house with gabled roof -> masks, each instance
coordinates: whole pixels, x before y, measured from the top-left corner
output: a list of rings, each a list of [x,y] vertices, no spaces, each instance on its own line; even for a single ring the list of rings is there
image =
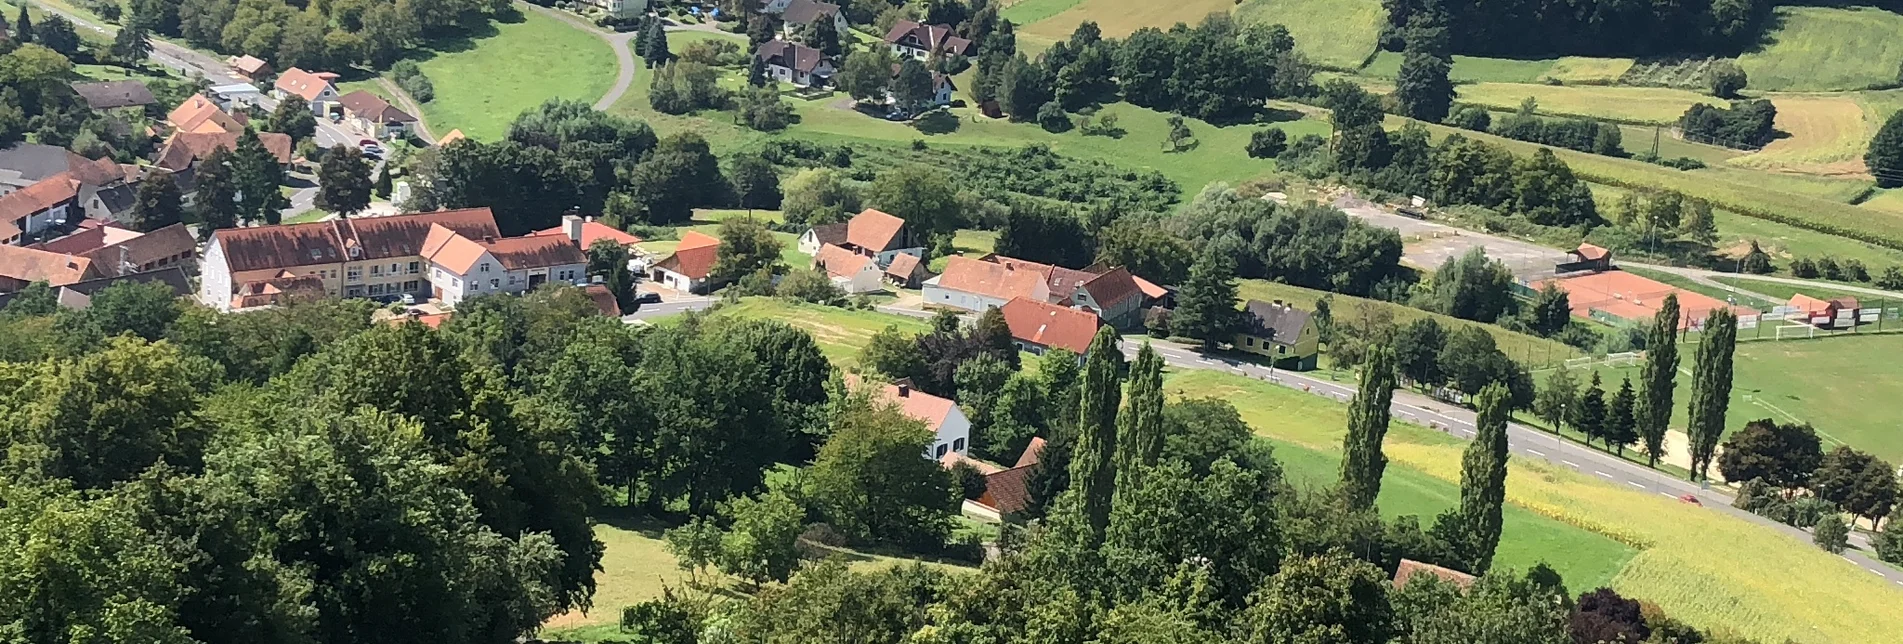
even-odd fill
[[[216,132],[177,132],[170,137],[159,151],[154,164],[158,168],[170,173],[190,202],[191,193],[195,192],[195,171],[198,163],[209,157],[213,151],[221,149],[228,153],[236,150],[241,132]],[[271,132],[258,132],[257,136],[266,151],[270,152],[280,166],[288,166],[293,158],[293,147],[290,135]]]
[[[272,67],[268,62],[251,55],[243,55],[229,58],[226,63],[239,75],[249,81],[255,82],[269,75],[272,71]]]
[[[890,47],[894,57],[924,60],[943,55],[958,55],[969,56],[973,54],[973,43],[968,39],[961,37],[948,24],[926,25],[910,20],[895,21],[883,39]]]
[[[144,82],[135,80],[120,80],[116,81],[75,82],[70,85],[73,91],[87,103],[88,107],[94,110],[108,110],[126,108],[138,109],[156,103],[156,99]]]
[[[824,245],[833,244],[873,259],[881,270],[888,267],[899,254],[907,254],[922,258],[924,248],[903,219],[869,207],[845,222],[814,227],[802,234],[798,241],[798,248],[806,254],[817,254]]]
[[[668,288],[687,293],[704,294],[720,286],[711,279],[712,269],[717,261],[720,242],[718,238],[691,230],[683,233],[674,252],[649,268],[651,279]]]
[[[778,13],[782,20],[782,35],[791,35],[799,33],[818,20],[828,20],[832,22],[836,33],[844,37],[848,33],[849,25],[839,5],[818,0],[788,0],[783,3],[774,2],[767,6],[780,6]]]
[[[917,390],[906,380],[893,384],[883,385],[879,391],[880,398],[894,405],[905,415],[922,421],[934,435],[932,445],[928,446],[924,457],[935,460],[944,459],[949,453],[968,454],[971,422],[954,401]]]
[[[595,220],[593,217],[585,217],[577,215],[565,215],[560,226],[531,232],[530,236],[557,236],[578,240],[579,245],[584,251],[600,240],[608,240],[622,247],[631,249],[642,241],[639,237]]]
[[[206,134],[241,133],[247,127],[248,119],[242,112],[228,113],[212,100],[200,94],[194,94],[168,113],[166,121],[172,126],[174,132]]]
[[[468,239],[500,238],[493,213],[487,207],[372,218],[349,218],[320,222],[220,229],[214,232],[202,255],[199,299],[206,305],[228,311],[241,301],[234,296],[261,289],[260,282],[283,282],[290,278],[311,278],[328,296],[388,298],[408,295],[424,299],[431,293],[421,249],[434,226],[440,225]]]
[[[900,288],[910,289],[919,288],[920,284],[932,276],[922,259],[918,256],[907,254],[897,254],[889,266],[885,268],[884,277],[888,282]]]
[[[775,80],[788,83],[796,87],[805,87],[828,84],[837,70],[833,61],[818,50],[805,45],[784,40],[773,40],[760,44],[753,57],[761,61],[769,76]]]
[[[334,84],[339,75],[331,72],[310,72],[297,67],[293,67],[283,71],[274,82],[273,89],[274,98],[282,99],[292,96],[297,96],[307,101],[314,116],[323,117],[327,115],[340,96]]]
[[[511,238],[482,237],[478,239],[465,236],[441,224],[432,224],[423,243],[420,255],[427,263],[432,298],[452,306],[471,296],[496,293],[519,293],[552,282],[575,284],[585,283],[587,257],[572,239],[555,236],[530,236]]]
[[[883,274],[872,258],[853,252],[839,245],[827,244],[813,257],[813,268],[825,272],[835,286],[848,294],[870,293],[883,290]]]
[[[367,133],[373,138],[388,139],[406,139],[418,120],[416,117],[393,106],[379,96],[363,90],[356,90],[337,98],[343,117],[359,131]]]
[[[1085,355],[1102,322],[1094,312],[1016,296],[999,309],[1015,342],[1023,350],[1040,355],[1051,349],[1066,349],[1079,356]]]
[[[1266,356],[1276,366],[1294,370],[1311,370],[1317,367],[1319,351],[1319,332],[1317,324],[1310,312],[1279,300],[1268,302],[1250,300],[1245,304],[1243,329],[1236,333],[1231,343],[1236,350]]]
[[[923,282],[924,304],[929,307],[946,308],[977,312],[993,307],[1001,307],[1012,299],[1017,297],[1046,302],[1051,301],[1051,290],[1045,275],[1033,270],[1018,269],[1002,264],[977,260],[959,256],[949,258],[943,273]]]

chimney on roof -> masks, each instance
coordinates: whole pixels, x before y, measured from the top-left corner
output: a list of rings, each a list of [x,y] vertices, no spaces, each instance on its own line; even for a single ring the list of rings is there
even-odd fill
[[[497,240],[496,236],[490,235],[485,235],[483,238],[483,243],[486,245],[490,245],[494,244]]]
[[[584,222],[583,218],[577,215],[570,214],[563,217],[562,222],[562,227],[564,232],[571,242],[577,246],[581,246],[582,232]]]

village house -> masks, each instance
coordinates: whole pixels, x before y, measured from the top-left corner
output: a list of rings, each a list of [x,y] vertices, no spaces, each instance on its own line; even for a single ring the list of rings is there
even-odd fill
[[[62,309],[81,310],[88,308],[93,295],[106,288],[123,283],[146,284],[160,284],[176,296],[182,297],[190,293],[189,277],[182,268],[176,266],[156,271],[90,279],[59,286],[53,288],[55,300]],[[0,309],[4,309],[18,293],[0,293]]]
[[[1029,484],[1047,442],[1041,438],[1033,438],[1012,467],[1002,468],[975,459],[946,457],[940,461],[946,467],[952,467],[961,462],[973,465],[984,477],[985,487],[979,498],[967,502],[966,511],[989,521],[1014,522],[1022,517],[1035,501]]]
[[[175,133],[220,134],[226,133],[241,134],[247,127],[248,119],[243,112],[230,113],[221,108],[216,102],[200,94],[194,94],[168,113],[166,120]]]
[[[931,73],[932,93],[923,106],[918,107],[919,111],[950,105],[952,101],[956,87],[950,77],[935,71]],[[895,105],[899,101],[889,85],[883,102],[888,105]],[[893,80],[897,78],[901,68],[900,64],[894,64],[892,68]]]
[[[558,236],[573,239],[579,239],[579,245],[584,251],[592,246],[598,241],[605,239],[631,250],[642,240],[638,237],[594,220],[594,218],[575,215],[566,215],[559,226],[528,233],[532,236]]]
[[[922,421],[934,435],[933,442],[927,448],[925,457],[934,460],[942,459],[953,453],[964,455],[968,453],[971,424],[966,416],[952,400],[916,390],[907,380],[894,384],[885,385],[880,389],[881,398],[893,404],[905,415]]]
[[[895,255],[890,265],[886,267],[884,277],[888,282],[900,288],[911,289],[919,288],[922,282],[933,277],[919,255],[901,254]]]
[[[903,219],[875,209],[867,209],[845,222],[814,227],[802,234],[798,241],[798,248],[804,253],[816,255],[825,244],[832,244],[874,259],[880,269],[890,266],[898,255],[905,254],[922,257],[925,248],[911,233]]]
[[[761,44],[753,56],[762,62],[770,77],[779,82],[785,82],[797,87],[822,86],[828,84],[836,71],[834,64],[818,50],[804,45],[783,40],[773,40]]]
[[[872,258],[854,252],[838,245],[826,244],[814,255],[813,268],[826,272],[834,285],[848,294],[870,293],[883,290],[883,274]]]
[[[925,306],[979,312],[992,307],[1001,307],[1012,299],[1020,297],[1036,301],[1050,302],[1051,290],[1044,275],[1032,270],[1015,270],[1005,265],[957,256],[949,258],[943,273],[923,282],[923,297]]]
[[[407,138],[417,122],[417,118],[393,106],[377,95],[359,89],[337,99],[344,119],[356,129],[374,138],[395,140]]]
[[[331,72],[311,72],[295,67],[282,71],[274,82],[273,96],[281,100],[295,95],[306,100],[314,116],[322,118],[327,116],[340,97],[333,83],[339,76]]]
[[[764,7],[779,7],[776,11],[763,11],[767,13],[778,13],[782,21],[782,34],[788,36],[800,33],[818,20],[831,20],[836,33],[842,38],[847,37],[849,25],[838,5],[816,0],[785,0],[765,3]]]
[[[511,238],[482,237],[476,238],[465,236],[441,224],[432,224],[423,243],[421,257],[426,261],[432,298],[452,306],[471,296],[496,293],[520,293],[551,282],[579,285],[585,283],[587,258],[578,245],[578,239],[552,236],[530,236]]]
[[[1085,354],[1100,325],[1100,320],[1093,312],[1016,296],[999,309],[1016,344],[1023,350],[1040,355],[1051,349],[1064,349],[1080,356]]]
[[[138,175],[136,167],[120,165],[109,158],[89,160],[58,147],[20,144],[0,153],[0,177],[0,243],[23,244],[77,227],[88,218],[111,220],[126,217],[134,203],[137,191],[128,177]]]
[[[45,282],[51,286],[58,287],[100,277],[91,260],[84,257],[0,244],[0,294],[17,292],[35,282]]]
[[[1295,370],[1311,370],[1317,367],[1319,350],[1319,332],[1314,318],[1308,311],[1296,308],[1279,300],[1268,302],[1250,300],[1245,304],[1244,330],[1236,334],[1232,341],[1233,347],[1238,350],[1268,357],[1274,366]]]
[[[1001,306],[1015,296],[1090,311],[1106,323],[1119,328],[1133,328],[1141,324],[1142,308],[1146,302],[1144,283],[1121,267],[1111,268],[1095,265],[1079,270],[994,255],[979,260],[953,257],[942,274],[925,282],[925,304],[977,312],[992,306]]]
[[[70,84],[73,91],[86,102],[89,108],[98,111],[129,109],[133,111],[142,111],[145,106],[152,105],[158,102],[144,82],[133,80],[119,80],[121,81],[77,82]]]
[[[272,68],[268,62],[250,55],[244,55],[229,58],[227,64],[240,76],[251,82],[257,82],[271,74]]]
[[[420,299],[429,296],[431,284],[424,272],[423,246],[434,226],[440,225],[468,239],[500,238],[493,214],[487,207],[372,218],[350,218],[311,223],[221,229],[214,232],[202,255],[199,299],[208,306],[222,310],[246,307],[241,294],[251,298],[269,289],[288,291],[313,288],[333,297],[390,297],[410,295]]]
[[[884,37],[895,57],[924,60],[943,55],[957,55],[968,56],[972,54],[973,42],[958,35],[947,25],[925,25],[909,20],[897,20]]]
[[[651,267],[650,272],[651,279],[667,288],[686,293],[704,294],[719,286],[710,279],[712,269],[718,258],[719,239],[696,231],[688,231],[683,234],[674,252]]]
[[[178,132],[168,139],[160,150],[154,163],[156,167],[172,174],[188,201],[195,190],[195,171],[197,163],[209,157],[213,151],[221,149],[229,153],[236,150],[240,134],[232,132]],[[293,161],[293,149],[290,135],[260,131],[257,136],[264,147],[281,166],[287,166]]]
[[[63,237],[27,246],[39,250],[88,258],[102,277],[116,277],[173,268],[191,269],[195,267],[196,241],[184,223],[177,223],[146,233],[126,228],[114,222],[96,219],[86,219],[80,223],[78,231]]]

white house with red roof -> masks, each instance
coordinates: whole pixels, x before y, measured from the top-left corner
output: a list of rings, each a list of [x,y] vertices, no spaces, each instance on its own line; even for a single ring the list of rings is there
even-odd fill
[[[579,246],[585,250],[592,246],[598,241],[607,239],[625,248],[631,249],[642,241],[639,237],[602,223],[595,221],[593,217],[584,217],[577,215],[566,215],[559,226],[532,232],[530,236],[557,236],[578,240]]]
[[[906,415],[924,422],[927,428],[934,432],[935,438],[923,456],[935,460],[942,460],[952,453],[963,455],[968,453],[971,427],[969,420],[952,400],[919,391],[912,387],[909,382],[901,381],[900,383],[882,386],[881,398],[897,407]]]
[[[654,265],[650,270],[651,279],[670,289],[689,293],[704,294],[718,285],[711,282],[711,271],[718,258],[719,239],[696,231],[686,231],[682,236],[674,252]]]
[[[1051,349],[1064,349],[1080,356],[1085,354],[1101,323],[1097,315],[1090,311],[1020,297],[1016,297],[1004,305],[1000,310],[1015,342],[1021,349],[1040,355]]]
[[[832,244],[874,259],[880,270],[889,266],[900,253],[922,258],[925,248],[911,232],[903,219],[875,209],[866,209],[846,222],[813,227],[801,235],[798,244],[799,251],[815,256],[824,245]]]
[[[433,297],[452,306],[471,296],[492,293],[520,293],[550,282],[577,284],[585,283],[587,258],[572,238],[551,236],[530,236],[510,238],[485,237],[480,239],[465,236],[441,224],[432,224],[419,253],[428,264],[428,277]]]
[[[337,104],[340,96],[334,84],[339,75],[331,72],[310,72],[294,66],[283,71],[276,79],[273,86],[273,96],[280,99],[295,95],[307,101],[314,116],[325,117],[333,105]]]
[[[960,36],[948,25],[924,25],[914,21],[901,19],[895,22],[884,38],[894,56],[900,58],[912,58],[923,60],[940,55],[971,55],[973,51],[973,42]]]
[[[884,289],[883,273],[871,258],[834,244],[825,244],[814,257],[813,264],[815,269],[824,271],[836,287],[849,294],[856,294],[880,291]]]

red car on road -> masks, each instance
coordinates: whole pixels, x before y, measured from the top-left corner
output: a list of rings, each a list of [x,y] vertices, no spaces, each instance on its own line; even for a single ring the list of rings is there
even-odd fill
[[[1678,499],[1682,502],[1693,505],[1702,507],[1702,502],[1695,495],[1687,493],[1679,496]]]

